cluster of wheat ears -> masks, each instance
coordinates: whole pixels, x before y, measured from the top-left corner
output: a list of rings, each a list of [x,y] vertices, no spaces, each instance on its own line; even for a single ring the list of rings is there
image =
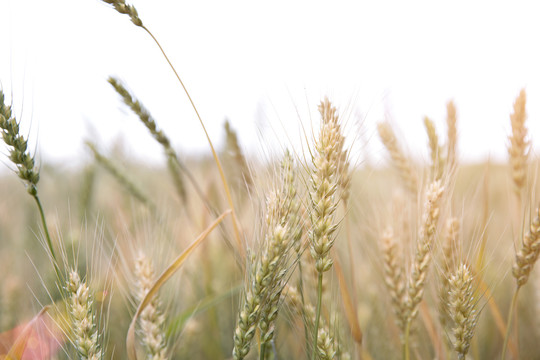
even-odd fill
[[[133,173],[122,170],[112,158],[102,153],[94,141],[86,143],[96,162],[130,201],[127,207],[117,195],[108,200],[113,212],[102,211],[110,233],[123,228],[108,245],[97,231],[85,246],[60,235],[60,225],[55,233],[40,197],[40,170],[2,91],[0,95],[0,128],[13,168],[38,207],[42,243],[51,265],[49,272],[38,261],[34,265],[48,291],[50,302],[10,338],[2,335],[2,359],[55,358],[100,359],[104,358],[153,359],[195,358],[324,359],[393,359],[540,358],[540,350],[535,349],[534,337],[540,333],[526,318],[540,315],[534,307],[534,292],[523,290],[522,307],[517,296],[527,283],[540,253],[540,210],[534,210],[534,173],[530,157],[531,145],[526,125],[526,94],[523,90],[515,100],[508,145],[510,168],[504,166],[512,185],[494,217],[487,182],[493,171],[485,170],[483,189],[470,194],[461,190],[464,176],[472,183],[473,174],[460,175],[456,106],[450,101],[447,106],[447,137],[442,141],[431,118],[424,119],[430,154],[428,167],[414,162],[406,152],[389,121],[379,123],[377,131],[399,178],[392,181],[384,169],[358,169],[351,164],[350,142],[343,133],[344,124],[335,106],[326,98],[319,103],[320,125],[303,155],[286,150],[278,164],[251,164],[243,153],[237,135],[229,123],[225,123],[226,139],[223,166],[191,97],[157,40],[143,23],[135,8],[121,0],[103,0],[151,36],[182,86],[207,137],[218,176],[215,182],[200,165],[190,164],[178,156],[169,139],[146,108],[120,80],[110,77],[109,83],[164,150],[177,210],[172,226],[158,200],[138,184]],[[81,174],[80,199],[81,219],[87,219],[95,192],[96,167],[90,166]],[[507,239],[515,250],[511,272],[513,280],[495,266],[501,251],[495,250]],[[386,197],[369,196],[377,187],[366,183],[376,181]],[[498,244],[490,244],[490,225],[499,233]],[[9,297],[6,282],[2,281],[2,308]],[[254,175],[256,166],[264,167],[265,180]],[[178,280],[173,275],[182,267],[188,275]],[[160,231],[149,231],[140,223],[155,224]],[[517,230],[510,236],[504,235],[505,224]],[[201,233],[186,243],[191,229]],[[199,246],[206,247],[203,256],[194,250]],[[43,351],[31,352],[38,342]],[[468,207],[478,197],[480,205]],[[539,280],[530,287],[540,289]],[[221,239],[210,243],[209,236]],[[190,265],[189,257],[199,257]]]

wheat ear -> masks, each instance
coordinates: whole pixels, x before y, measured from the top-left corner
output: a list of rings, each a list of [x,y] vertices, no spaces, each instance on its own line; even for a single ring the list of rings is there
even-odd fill
[[[165,318],[161,310],[161,305],[157,296],[155,296],[140,315],[139,319],[141,342],[145,350],[147,360],[166,360],[166,337],[164,331],[164,326]],[[136,287],[135,298],[137,303],[141,303],[154,284],[156,279],[153,265],[150,259],[141,251],[137,255],[135,263],[135,269]]]
[[[409,360],[409,335],[412,321],[414,320],[418,312],[419,306],[422,300],[429,267],[431,260],[431,247],[435,239],[436,235],[438,219],[440,214],[440,203],[444,189],[440,181],[435,181],[428,187],[422,220],[422,225],[420,229],[415,258],[413,262],[409,280],[408,295],[408,306],[404,345],[404,355],[406,360]]]
[[[396,316],[396,321],[402,337],[404,335],[407,318],[407,299],[405,277],[403,266],[403,260],[400,254],[400,250],[396,241],[392,228],[388,227],[381,236],[381,249],[383,257],[384,273],[384,280],[390,295],[393,310]]]
[[[163,148],[166,155],[169,171],[178,194],[183,203],[186,204],[187,200],[186,191],[184,181],[180,173],[180,169],[185,172],[186,168],[178,158],[175,151],[172,147],[169,139],[161,129],[158,129],[156,122],[149,112],[141,103],[138,99],[136,99],[118,79],[111,77],[107,80],[122,98],[125,104],[135,113],[150,132],[154,138]]]
[[[521,249],[517,252],[515,262],[513,266],[513,275],[516,279],[518,287],[523,286],[528,280],[530,274],[540,254],[540,207],[536,211],[536,215],[530,224],[529,230],[523,237]]]
[[[240,311],[234,336],[233,359],[242,359],[249,353],[252,340],[258,325],[261,329],[262,343],[260,356],[263,360],[267,343],[273,339],[273,323],[277,316],[279,300],[282,291],[285,284],[284,280],[287,273],[290,251],[295,245],[295,241],[292,236],[296,229],[292,229],[289,217],[291,208],[290,189],[288,181],[292,179],[286,170],[282,176],[282,184],[280,190],[273,191],[267,199],[266,216],[266,235],[263,242],[260,255],[255,259],[251,267],[249,280],[246,284],[243,306]],[[290,162],[290,156],[287,152],[284,163]]]
[[[510,115],[512,132],[511,136],[509,136],[509,141],[508,152],[510,156],[510,161],[512,169],[512,176],[514,184],[514,191],[519,198],[525,183],[527,168],[526,170],[530,143],[527,137],[528,133],[525,123],[527,117],[526,112],[526,93],[523,88],[514,103],[513,113]]]
[[[285,300],[291,311],[294,315],[301,317],[306,327],[312,331],[314,329],[316,321],[316,310],[314,306],[305,299],[303,299],[297,288],[293,286],[286,286],[285,293]],[[331,335],[328,327],[322,319],[319,325],[318,337],[316,349],[318,358],[321,359],[335,359],[340,346],[337,340]]]
[[[99,337],[95,322],[95,316],[92,308],[93,302],[93,297],[86,283],[81,280],[78,273],[73,269],[69,274],[69,278],[67,284],[67,290],[69,295],[68,306],[69,314],[71,323],[72,341],[78,353],[81,360],[102,360],[102,352],[99,345]]]
[[[9,157],[17,169],[17,173],[19,177],[25,184],[28,193],[32,196],[35,201],[39,211],[43,228],[45,235],[47,244],[56,274],[57,280],[63,283],[57,259],[48,228],[43,209],[38,193],[37,185],[39,181],[39,170],[35,163],[34,158],[28,150],[28,142],[20,133],[19,125],[12,113],[11,106],[6,105],[3,91],[0,90],[0,130],[3,139],[9,150]]]
[[[513,275],[516,279],[517,286],[512,299],[508,314],[507,329],[503,345],[502,358],[504,360],[506,355],[506,351],[510,337],[510,332],[513,315],[516,310],[518,295],[522,286],[526,284],[537,260],[540,254],[540,208],[536,208],[536,215],[530,223],[529,229],[522,239],[522,247],[518,250],[512,271]]]
[[[398,169],[400,175],[406,186],[411,192],[415,196],[418,190],[418,184],[417,177],[408,159],[401,150],[395,135],[389,123],[383,122],[384,123],[379,123],[377,127],[380,138],[390,155],[394,164]]]
[[[336,193],[340,184],[339,175],[339,165],[341,161],[343,139],[340,129],[336,109],[326,97],[318,107],[322,118],[319,136],[315,144],[315,151],[312,159],[313,165],[310,176],[311,190],[310,194],[311,202],[311,218],[312,228],[309,233],[311,254],[315,261],[315,267],[318,273],[318,285],[317,316],[315,324],[312,358],[315,357],[318,334],[318,330],[322,300],[323,273],[331,269],[333,261],[330,256],[330,251],[335,241],[335,232],[337,228],[335,220],[335,212],[340,200]]]
[[[450,291],[450,279],[448,275],[454,273],[456,269],[459,241],[459,234],[460,224],[458,219],[453,217],[446,221],[445,230],[446,234],[443,245],[443,257],[441,266],[439,300],[439,317],[442,327],[445,328],[450,320],[450,313],[448,308]]]
[[[274,208],[279,211],[268,219],[269,226],[275,226],[276,220],[288,229],[287,238],[287,243],[284,249],[283,260],[281,264],[282,268],[276,271],[272,284],[272,291],[268,292],[268,297],[262,306],[259,325],[261,342],[261,359],[264,359],[264,352],[274,337],[275,325],[282,298],[282,291],[286,283],[287,268],[289,267],[286,261],[291,247],[297,249],[302,233],[302,228],[300,222],[301,217],[299,212],[300,208],[299,201],[297,197],[297,191],[294,183],[296,175],[293,159],[289,151],[286,151],[284,158],[281,164],[281,177],[282,181],[281,198],[282,204]]]
[[[453,335],[453,345],[459,360],[464,360],[467,354],[477,321],[478,317],[478,312],[476,309],[476,301],[474,297],[473,278],[471,272],[467,266],[462,264],[457,270],[449,279],[449,305],[448,303],[449,312],[454,324],[452,329]]]
[[[450,172],[454,172],[457,161],[457,113],[455,105],[453,101],[449,101],[447,104],[447,115],[446,119],[447,127],[447,166],[450,170]]]
[[[442,150],[439,143],[439,138],[437,134],[435,125],[431,119],[427,117],[424,117],[424,125],[428,136],[431,162],[431,176],[433,180],[437,180],[441,178],[444,165],[444,159],[442,154]]]
[[[226,120],[224,126],[226,138],[225,141],[225,149],[226,153],[234,162],[236,166],[235,172],[238,171],[242,182],[245,187],[249,190],[253,185],[253,179],[249,170],[245,156],[240,146],[237,133],[236,132],[228,120]]]
[[[89,141],[85,143],[93,154],[96,161],[101,166],[115,178],[122,187],[131,195],[155,213],[156,208],[155,205],[151,202],[149,198],[140,188],[109,159],[104,155],[97,149],[96,145]]]
[[[136,8],[132,5],[127,5],[125,1],[126,0],[101,0],[106,3],[111,4],[118,13],[124,14],[129,16],[131,20],[136,26],[143,27],[143,25],[142,21],[139,17]]]

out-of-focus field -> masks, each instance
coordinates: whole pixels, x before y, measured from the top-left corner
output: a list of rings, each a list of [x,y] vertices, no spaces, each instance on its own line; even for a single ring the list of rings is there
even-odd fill
[[[75,264],[97,294],[95,304],[108,358],[125,358],[125,336],[135,308],[130,292],[133,281],[132,268],[137,249],[141,249],[153,259],[158,274],[216,217],[205,208],[189,184],[187,206],[178,199],[165,169],[131,162],[123,155],[110,159],[117,164],[154,204],[153,210],[139,201],[121,184],[98,164],[91,164],[82,170],[62,171],[49,164],[42,164],[39,191],[55,246],[62,249],[66,263]],[[355,273],[351,273],[346,233],[343,225],[338,232],[333,257],[342,264],[363,334],[363,351],[354,345],[346,318],[335,269],[327,274],[327,317],[334,317],[332,330],[350,356],[378,359],[401,358],[399,333],[394,321],[388,292],[384,283],[380,236],[390,223],[396,230],[401,222],[408,233],[396,235],[411,242],[417,233],[423,202],[410,196],[393,168],[370,168],[361,165],[353,171],[350,206],[347,214],[340,207],[338,219],[348,217]],[[529,166],[528,195],[520,208],[516,206],[509,165],[484,163],[458,167],[455,184],[448,190],[449,200],[442,212],[444,219],[453,216],[459,218],[461,246],[459,258],[470,264],[487,286],[487,290],[475,282],[475,301],[480,314],[470,350],[471,358],[488,359],[500,357],[503,339],[495,321],[501,315],[504,326],[515,285],[511,272],[515,251],[537,205],[536,162]],[[229,220],[197,249],[179,272],[160,291],[171,359],[214,359],[230,357],[245,276],[233,237],[232,225]],[[47,257],[37,209],[14,173],[7,173],[0,178],[0,305],[0,326],[6,343],[10,329],[31,320],[44,305],[62,302],[50,261]],[[262,238],[264,200],[275,179],[275,164],[252,165],[253,185],[249,190],[244,187],[233,159],[224,154],[225,171],[231,184],[242,240],[249,251],[255,254]],[[449,335],[438,321],[440,277],[444,276],[441,249],[444,231],[441,225],[433,250],[433,264],[429,272],[426,292],[412,339],[413,358],[455,358],[445,342]],[[534,359],[540,356],[536,343],[540,335],[540,276],[535,272],[523,289],[518,303],[519,351],[521,359]],[[301,322],[285,305],[277,320],[275,353],[281,358],[303,358],[307,352]],[[214,163],[209,159],[196,159],[187,162],[205,196],[218,209],[226,209],[227,204]],[[413,259],[413,243],[403,243],[405,259]],[[482,241],[486,242],[483,265],[476,269]],[[74,354],[63,341],[64,350],[56,358],[70,358]],[[304,267],[305,289],[313,288],[309,273]],[[299,186],[306,182],[305,175],[301,175]],[[250,355],[257,356],[253,348]]]

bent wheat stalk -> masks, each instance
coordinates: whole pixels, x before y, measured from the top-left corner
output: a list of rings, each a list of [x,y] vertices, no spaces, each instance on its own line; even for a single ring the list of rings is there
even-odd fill
[[[209,135],[205,125],[193,100],[184,83],[175,68],[157,39],[149,29],[143,25],[142,21],[139,17],[137,11],[134,6],[125,4],[125,0],[102,0],[105,2],[112,5],[119,13],[128,15],[135,25],[144,29],[156,44],[167,62],[184,91],[197,117],[206,137],[219,172],[221,181],[225,190],[227,201],[232,212],[233,225],[239,253],[243,258],[245,255],[245,251],[240,236],[240,232],[233,201],[228,183],[220,161]]]

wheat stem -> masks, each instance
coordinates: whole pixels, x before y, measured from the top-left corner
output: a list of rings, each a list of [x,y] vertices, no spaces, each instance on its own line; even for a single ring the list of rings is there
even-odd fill
[[[233,224],[234,231],[239,253],[243,258],[245,255],[245,251],[240,236],[237,217],[229,187],[221,163],[202,119],[187,89],[176,70],[169,59],[161,45],[157,39],[148,28],[142,25],[142,27],[156,43],[162,54],[171,68],[189,100],[194,110],[204,132],[210,147],[215,162],[217,166],[226,195],[227,201],[232,212]]]
[[[315,319],[314,336],[314,340],[312,348],[312,360],[316,359],[319,331],[320,317],[321,313],[323,285],[323,272],[319,272],[318,275],[317,296],[316,315]]]
[[[507,320],[505,337],[503,343],[503,348],[501,358],[501,360],[505,360],[506,356],[508,343],[510,338],[510,333],[512,328],[511,323],[513,319],[513,315],[515,311],[517,304],[517,300],[519,291],[521,287],[522,286],[518,285],[513,295],[509,311]]]

